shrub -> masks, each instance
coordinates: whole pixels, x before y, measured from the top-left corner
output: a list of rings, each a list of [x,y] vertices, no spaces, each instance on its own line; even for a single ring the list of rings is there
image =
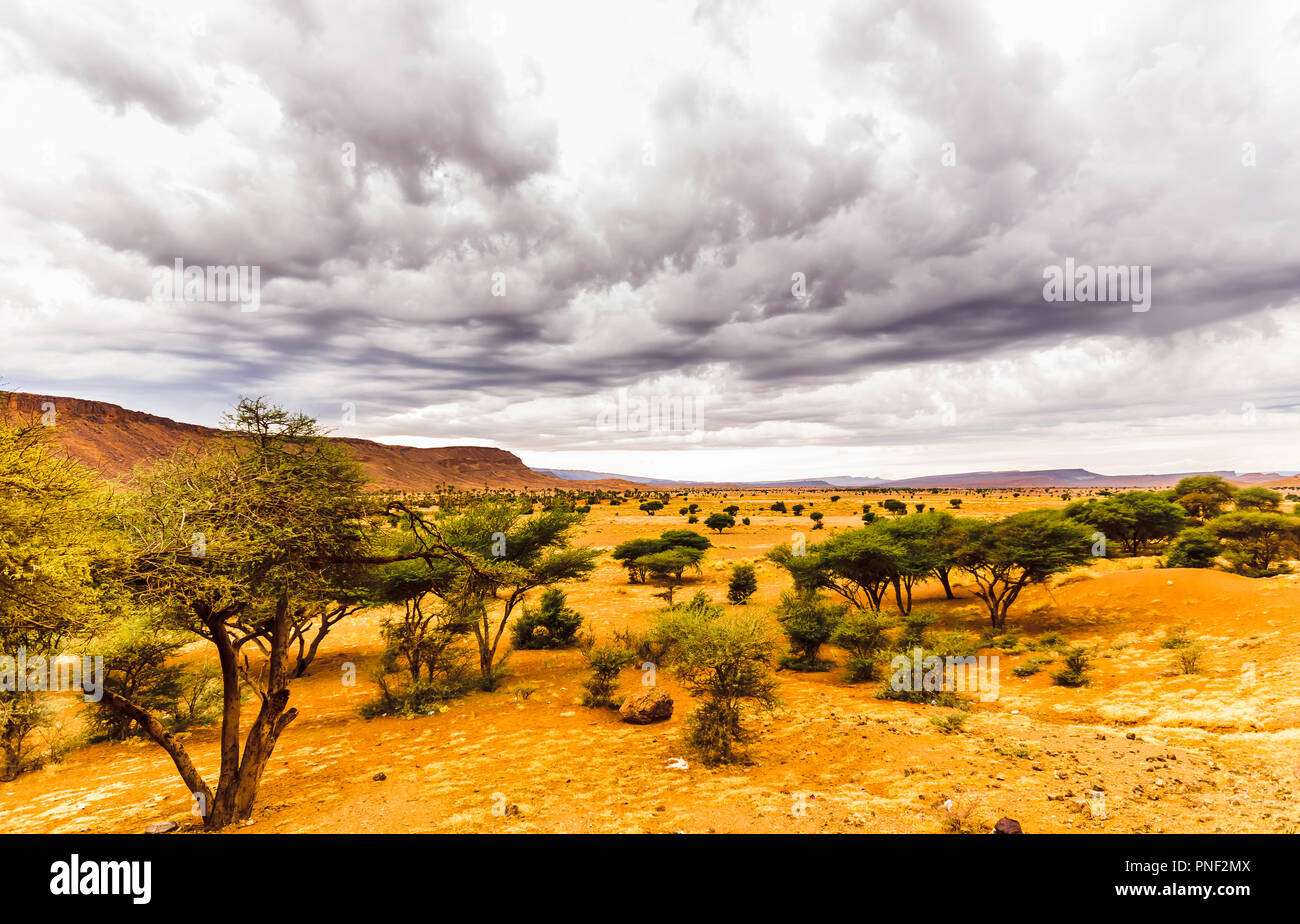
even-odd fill
[[[878,659],[888,640],[886,634],[891,624],[878,614],[864,611],[854,611],[844,616],[832,636],[831,641],[848,652],[850,657],[846,665],[848,680],[858,682],[874,680],[878,677]]]
[[[820,593],[785,591],[781,596],[777,611],[777,619],[788,637],[792,650],[791,654],[781,659],[782,666],[799,671],[824,671],[833,666],[833,662],[819,658],[821,646],[829,641],[846,612],[847,605],[828,602]]]
[[[1050,675],[1055,685],[1070,687],[1079,687],[1087,685],[1090,681],[1087,675],[1093,656],[1091,652],[1081,647],[1077,647],[1070,650],[1063,655],[1063,667]]]
[[[413,682],[399,674],[379,673],[375,678],[380,691],[378,699],[362,705],[361,714],[365,719],[388,715],[409,716],[432,714],[447,702],[462,695],[471,681],[471,673],[467,669],[461,677],[455,680],[448,678],[433,680],[423,677]]]
[[[1039,656],[1034,656],[1013,668],[1013,673],[1019,677],[1027,677],[1038,673],[1046,664],[1051,663],[1051,659]]]
[[[583,684],[585,691],[582,699],[583,705],[594,708],[618,708],[622,699],[616,696],[619,673],[636,659],[635,653],[619,645],[607,644],[593,647],[586,654],[588,663],[593,673]]]
[[[558,649],[572,646],[576,635],[583,622],[583,617],[573,609],[566,605],[566,595],[558,588],[552,587],[545,590],[540,599],[537,610],[532,610],[527,605],[512,626],[513,647],[517,649]]]
[[[745,604],[758,588],[754,566],[750,564],[739,564],[733,567],[728,589],[728,601],[734,604]]]
[[[770,709],[778,705],[771,668],[776,646],[766,622],[755,613],[734,616],[716,615],[717,608],[709,605],[661,613],[652,634],[672,639],[671,668],[691,694],[704,700],[685,721],[685,744],[708,766],[749,760],[747,746],[755,736],[746,723],[746,711],[753,707]]]
[[[953,713],[943,717],[935,716],[930,718],[930,723],[935,726],[942,732],[946,734],[952,734],[960,731],[968,715],[961,713]]]
[[[1160,644],[1162,648],[1172,650],[1183,648],[1192,644],[1192,640],[1188,637],[1188,633],[1190,626],[1186,623],[1167,629],[1165,636],[1161,640]]]
[[[1043,651],[1057,651],[1067,644],[1066,639],[1057,632],[1043,634],[1035,640],[1027,644],[1026,647],[1032,650]]]
[[[979,796],[958,791],[940,803],[939,809],[941,826],[945,834],[971,834],[982,833],[984,829],[977,819],[977,813],[980,808]]]
[[[1200,663],[1207,646],[1202,642],[1191,642],[1175,651],[1175,659],[1182,673],[1186,675],[1197,673],[1200,668]]]
[[[926,635],[937,620],[937,613],[931,608],[918,608],[903,617],[903,629],[898,644],[901,649],[908,650],[917,647],[924,647]]]
[[[1208,568],[1213,566],[1220,552],[1219,541],[1207,530],[1198,526],[1181,531],[1171,546],[1163,563],[1164,567],[1175,568]]]

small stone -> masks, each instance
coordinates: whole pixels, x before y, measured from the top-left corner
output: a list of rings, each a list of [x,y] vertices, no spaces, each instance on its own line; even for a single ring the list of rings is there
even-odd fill
[[[381,771],[373,775],[372,780],[377,781],[383,781],[387,779],[386,774]]]
[[[167,834],[177,830],[180,826],[176,823],[171,821],[159,822],[148,824],[145,829],[145,834]]]

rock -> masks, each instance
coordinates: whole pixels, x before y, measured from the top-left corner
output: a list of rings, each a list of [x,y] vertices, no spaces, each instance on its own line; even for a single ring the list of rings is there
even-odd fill
[[[387,778],[385,773],[381,771],[373,775],[372,780],[377,781],[383,781]]]
[[[1019,821],[1004,817],[998,820],[993,830],[993,834],[1023,834]]]
[[[170,833],[178,829],[178,824],[169,820],[168,822],[158,822],[147,825],[145,829],[145,834],[165,834]]]
[[[652,687],[642,692],[629,695],[621,706],[619,711],[623,721],[634,724],[647,724],[668,719],[673,714],[673,700],[666,691],[658,687]]]

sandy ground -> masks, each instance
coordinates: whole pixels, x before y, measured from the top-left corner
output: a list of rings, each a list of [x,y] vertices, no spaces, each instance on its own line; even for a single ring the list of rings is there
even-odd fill
[[[1020,679],[1011,670],[1034,653],[1001,656],[999,698],[975,705],[960,732],[945,734],[928,721],[951,710],[876,700],[876,684],[849,685],[840,670],[816,674],[779,673],[783,708],[761,719],[755,764],[710,770],[696,764],[680,746],[680,720],[693,704],[664,671],[657,678],[678,703],[672,720],[644,728],[620,723],[616,714],[577,705],[585,665],[578,651],[512,653],[509,678],[495,693],[475,693],[430,717],[364,720],[356,710],[375,695],[368,676],[377,658],[379,612],[358,616],[331,634],[309,676],[294,685],[292,702],[302,714],[286,731],[267,772],[254,820],[239,832],[939,832],[951,808],[984,828],[1005,814],[1019,820],[1027,832],[1296,832],[1300,820],[1294,789],[1300,781],[1300,632],[1300,577],[1253,580],[1216,572],[1153,569],[1153,559],[1105,561],[1024,595],[1007,628],[1029,639],[1050,631],[1099,650],[1092,685],[1077,690],[1053,686],[1046,671]],[[192,825],[189,796],[166,755],[149,742],[82,747],[57,763],[0,786],[0,832],[133,832],[162,819]],[[755,559],[796,531],[817,542],[835,528],[858,525],[860,495],[786,494],[692,497],[706,514],[734,501],[753,522],[717,536],[702,573],[678,597],[703,589],[723,601],[729,562]],[[570,599],[602,638],[621,626],[641,627],[659,604],[653,588],[627,584],[622,568],[606,558],[590,581],[568,588]],[[594,508],[581,541],[602,546],[684,524],[676,497],[653,519],[630,505]],[[1168,628],[1184,624],[1210,647],[1201,673],[1180,676],[1159,641]],[[958,585],[958,601],[944,601],[937,585],[926,585],[920,599],[943,609],[943,625],[981,631],[985,623],[967,590]],[[967,514],[998,515],[1059,500],[963,493]],[[775,498],[818,504],[829,530],[810,532],[811,520],[766,511]],[[202,772],[216,775],[216,729],[188,734],[186,743]],[[760,592],[749,605],[766,611],[786,583],[776,567],[758,561]],[[948,495],[897,496],[946,508]],[[344,662],[357,663],[359,684],[344,686]],[[632,669],[624,677],[625,691],[640,683]]]

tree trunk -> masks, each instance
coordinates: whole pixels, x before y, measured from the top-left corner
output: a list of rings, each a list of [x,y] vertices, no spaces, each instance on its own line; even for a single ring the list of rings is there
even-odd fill
[[[956,599],[950,584],[949,573],[949,569],[936,569],[936,574],[945,592],[946,598],[950,600]]]

